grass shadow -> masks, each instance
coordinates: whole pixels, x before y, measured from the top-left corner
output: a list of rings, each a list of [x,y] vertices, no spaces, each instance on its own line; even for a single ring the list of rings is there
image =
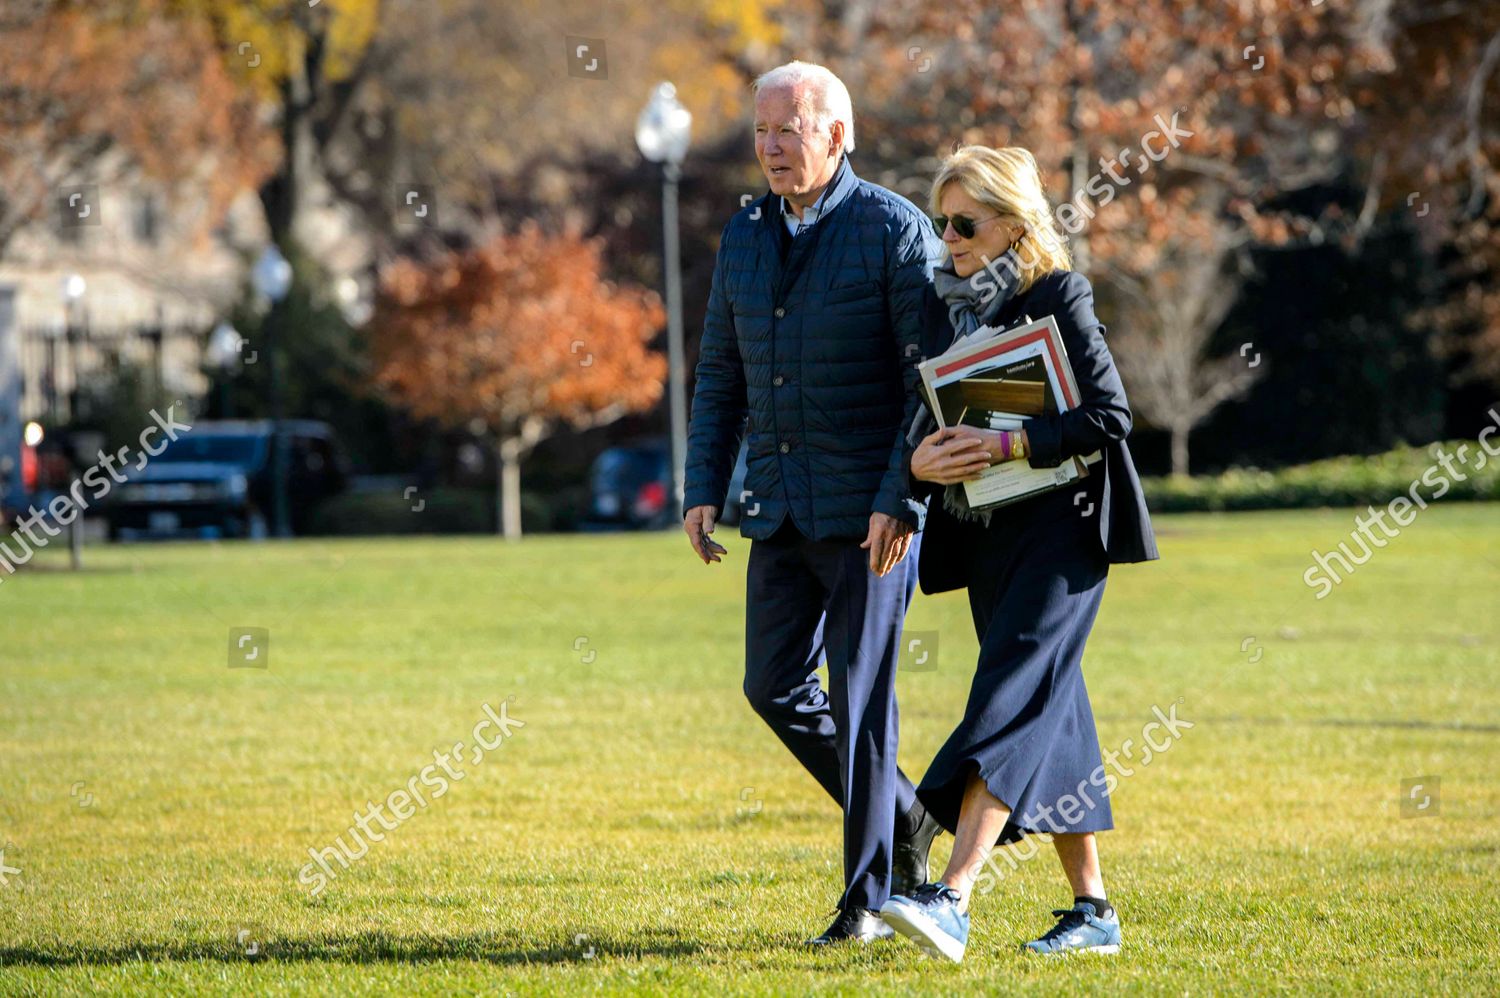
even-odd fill
[[[1287,726],[1441,731],[1449,732],[1486,734],[1500,734],[1500,725],[1473,723],[1461,721],[1431,721],[1416,719],[1387,719],[1335,718],[1297,719],[1232,715],[1204,718],[1211,723],[1248,724],[1258,726]]]
[[[532,964],[586,964],[601,958],[684,957],[702,952],[701,943],[666,930],[636,931],[628,932],[629,942],[617,944],[579,934],[553,940],[524,940],[517,937],[486,934],[435,937],[394,936],[379,932],[309,936],[271,937],[264,941],[229,942],[203,941],[128,944],[106,947],[62,947],[55,949],[21,946],[0,948],[0,966],[23,965],[51,967],[210,961],[227,963],[308,962],[363,964],[390,963],[420,964],[451,960],[480,962],[501,965]]]

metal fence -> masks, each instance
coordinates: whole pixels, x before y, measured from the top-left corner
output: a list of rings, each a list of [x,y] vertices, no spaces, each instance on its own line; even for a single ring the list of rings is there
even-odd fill
[[[77,323],[64,326],[33,326],[20,329],[17,341],[21,418],[43,420],[54,426],[68,424],[80,414],[81,394],[91,386],[103,386],[132,366],[142,371],[154,388],[164,392],[202,392],[208,385],[201,368],[207,330],[196,324],[169,325],[154,323],[141,325],[101,327]]]

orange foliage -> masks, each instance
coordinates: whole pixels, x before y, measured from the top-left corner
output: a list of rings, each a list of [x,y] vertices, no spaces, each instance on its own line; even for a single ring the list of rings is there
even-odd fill
[[[664,321],[664,311],[655,292],[602,280],[602,244],[571,231],[550,237],[532,222],[517,231],[465,252],[451,252],[428,264],[402,259],[385,270],[372,326],[376,381],[416,415],[460,428],[478,419],[496,435],[537,437],[543,427],[563,423],[579,429],[652,407],[662,396],[667,360],[648,346]]]
[[[1366,144],[1371,155],[1387,155],[1390,166],[1384,189],[1386,203],[1405,214],[1424,246],[1438,255],[1443,277],[1439,303],[1412,316],[1414,327],[1436,327],[1442,352],[1460,358],[1459,380],[1478,379],[1500,384],[1500,6],[1488,0],[1464,1],[1403,9],[1386,24],[1390,63],[1399,67],[1360,94],[1375,119]]]
[[[192,190],[195,200],[197,234],[204,235],[219,222],[237,193],[259,184],[274,167],[280,152],[275,133],[257,120],[253,100],[226,74],[220,54],[204,26],[169,19],[155,0],[129,3],[60,4],[14,12],[0,24],[0,64],[5,67],[4,99],[0,108],[0,251],[19,225],[45,216],[58,185],[87,179],[108,182],[97,172],[104,153],[122,153],[123,169],[137,169],[170,191]]]
[[[1246,271],[1246,246],[1328,238],[1350,228],[1335,207],[1304,218],[1280,207],[1286,193],[1338,180],[1344,167],[1338,152],[1361,122],[1354,96],[1357,82],[1382,64],[1344,0],[1313,7],[1304,0],[1246,0],[1232,4],[1193,0],[1031,0],[999,5],[983,0],[954,0],[948,3],[881,7],[875,34],[887,44],[867,47],[865,101],[885,120],[873,131],[942,153],[954,142],[1025,146],[1036,154],[1049,195],[1068,231],[1077,269],[1109,280],[1123,313],[1110,340],[1141,422],[1172,430],[1174,470],[1187,471],[1187,433],[1219,405],[1244,392],[1267,368],[1249,369],[1237,356],[1211,357],[1212,339],[1240,292]]]

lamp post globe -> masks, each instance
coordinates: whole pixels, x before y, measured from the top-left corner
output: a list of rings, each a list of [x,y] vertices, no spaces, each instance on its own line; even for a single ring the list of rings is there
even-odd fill
[[[635,134],[638,147],[647,160],[659,163],[680,164],[685,157],[690,143],[692,114],[677,100],[675,86],[669,82],[662,82],[656,86],[647,104],[638,117]]]

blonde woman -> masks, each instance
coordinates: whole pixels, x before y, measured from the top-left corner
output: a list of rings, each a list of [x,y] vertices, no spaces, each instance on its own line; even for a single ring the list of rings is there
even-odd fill
[[[1100,604],[1110,563],[1155,560],[1157,547],[1126,441],[1132,414],[1093,307],[1091,284],[1071,264],[1043,189],[1035,157],[1025,149],[967,146],[947,158],[932,185],[931,207],[949,255],[934,276],[956,336],[1052,315],[1059,326],[1082,397],[1077,409],[1028,419],[1017,432],[963,426],[923,437],[909,464],[914,485],[932,498],[918,566],[924,593],[966,587],[980,646],[978,664],[963,719],[936,756],[916,793],[930,815],[956,837],[951,859],[940,880],[889,900],[880,911],[887,923],[934,955],[961,961],[968,938],[970,896],[993,848],[1031,833],[1049,832],[1073,893],[1073,905],[1054,911],[1058,923],[1022,948],[1041,954],[1118,951],[1120,924],[1104,888],[1094,833],[1113,827],[1108,792],[1115,778],[1105,773],[1081,666],[1082,652]],[[1096,453],[1100,455],[1076,488],[1054,491],[991,511],[969,510],[961,485],[998,460],[1025,460],[1038,469]]]

